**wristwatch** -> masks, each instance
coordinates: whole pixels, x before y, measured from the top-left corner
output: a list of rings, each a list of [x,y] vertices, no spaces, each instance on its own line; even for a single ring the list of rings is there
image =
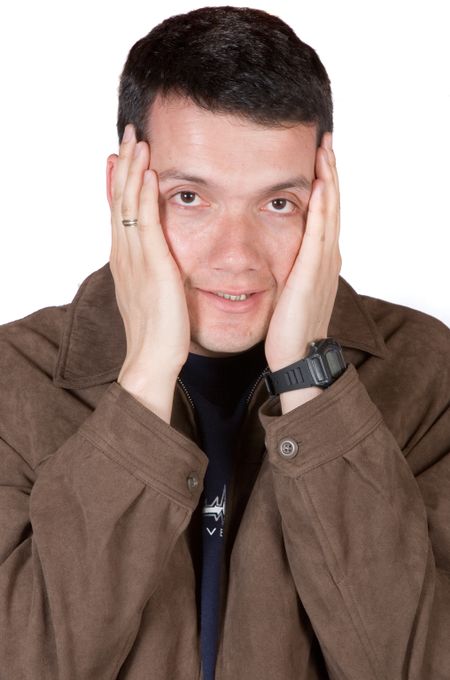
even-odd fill
[[[269,394],[274,396],[284,392],[314,386],[325,388],[329,387],[345,370],[347,366],[341,347],[337,341],[331,338],[313,341],[310,345],[310,351],[306,357],[282,369],[272,372],[267,369],[263,375]]]

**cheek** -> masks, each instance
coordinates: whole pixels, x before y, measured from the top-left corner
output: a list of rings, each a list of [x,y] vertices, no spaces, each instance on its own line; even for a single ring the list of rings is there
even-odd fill
[[[284,238],[277,241],[275,253],[272,262],[272,271],[279,287],[283,287],[294,264],[300,248],[303,236],[303,228],[301,231],[297,230],[289,234],[285,233]]]
[[[174,216],[167,213],[164,216],[160,213],[162,227],[164,236],[169,247],[169,249],[176,262],[184,280],[189,277],[195,268],[198,262],[201,262],[205,246],[205,240],[197,230],[193,229],[189,229],[185,223],[181,224]]]

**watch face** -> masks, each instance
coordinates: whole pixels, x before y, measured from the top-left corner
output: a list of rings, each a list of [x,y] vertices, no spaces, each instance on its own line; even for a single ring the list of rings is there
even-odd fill
[[[342,362],[342,358],[340,352],[332,349],[328,351],[325,355],[332,377],[335,378],[341,374],[345,368],[345,364]]]

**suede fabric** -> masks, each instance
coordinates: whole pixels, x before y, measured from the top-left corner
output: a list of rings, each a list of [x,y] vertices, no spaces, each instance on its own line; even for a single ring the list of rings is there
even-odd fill
[[[278,397],[269,397],[261,376],[252,393],[233,457],[233,476],[228,503],[216,680],[448,680],[450,676],[450,370],[450,331],[443,323],[417,311],[358,294],[341,277],[329,334],[342,343],[349,368],[334,384],[315,399],[283,415]],[[195,415],[183,386],[177,382],[170,426],[141,404],[116,382],[126,352],[125,333],[116,302],[108,263],[84,281],[71,305],[45,308],[0,328],[0,680],[202,680],[195,591],[199,565],[200,500],[208,459],[200,447]],[[282,455],[280,445],[287,438],[296,443],[299,452],[291,459]]]

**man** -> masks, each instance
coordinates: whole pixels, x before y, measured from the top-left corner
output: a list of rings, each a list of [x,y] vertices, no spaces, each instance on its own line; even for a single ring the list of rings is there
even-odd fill
[[[122,76],[119,98],[119,154],[108,157],[107,180],[112,222],[111,261],[83,283],[71,305],[45,309],[1,328],[1,456],[0,677],[12,680],[195,679],[422,680],[450,678],[450,523],[448,439],[449,335],[445,325],[419,312],[356,294],[339,276],[339,189],[332,143],[331,95],[327,75],[315,52],[277,18],[251,8],[204,8],[166,20],[131,49]]]

